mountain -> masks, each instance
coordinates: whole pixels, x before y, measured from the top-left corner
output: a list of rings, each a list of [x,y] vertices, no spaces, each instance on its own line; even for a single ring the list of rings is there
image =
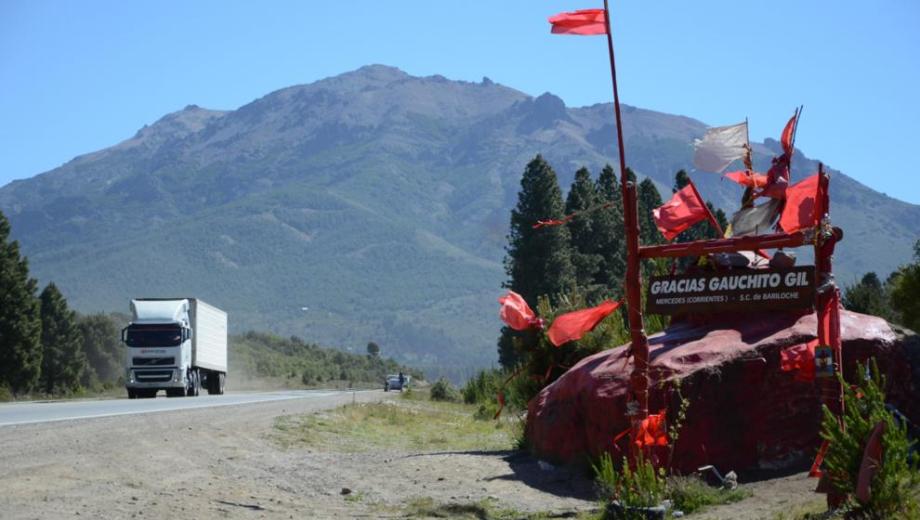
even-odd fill
[[[526,162],[540,152],[552,163],[566,189],[582,164],[595,171],[615,159],[613,113],[610,103],[572,109],[551,93],[533,97],[485,79],[478,83],[452,81],[440,76],[414,77],[394,68],[375,65],[312,83],[278,90],[233,111],[208,110],[191,105],[139,130],[132,138],[106,149],[78,157],[56,169],[0,188],[0,203],[38,279],[56,282],[79,311],[124,310],[130,297],[194,295],[229,311],[234,332],[254,329],[296,335],[318,343],[362,350],[370,339],[381,345],[383,354],[428,370],[430,375],[445,371],[457,377],[494,362],[498,326],[496,301],[504,276],[502,261],[509,216]],[[839,172],[832,171],[832,216],[847,232],[834,261],[839,280],[849,282],[870,269],[884,275],[909,259],[920,221],[920,207],[882,195]],[[690,167],[693,139],[702,136],[708,126],[694,119],[625,106],[623,117],[628,163],[667,190],[677,169]],[[693,174],[705,197],[728,211],[736,208],[741,189],[710,174]],[[777,141],[754,144],[756,162],[763,168],[780,148]],[[817,163],[796,151],[793,179],[812,173]]]

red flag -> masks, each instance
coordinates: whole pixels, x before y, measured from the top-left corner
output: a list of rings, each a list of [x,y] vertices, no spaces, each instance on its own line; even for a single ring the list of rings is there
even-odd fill
[[[760,174],[744,170],[726,173],[723,176],[743,186],[754,188],[760,188],[765,186],[767,182],[767,176],[763,174]]]
[[[874,477],[880,469],[883,459],[883,452],[882,437],[885,431],[885,421],[879,421],[871,432],[867,440],[857,478],[857,483],[855,495],[858,501],[864,504],[868,503],[871,498],[871,484]]]
[[[785,232],[789,233],[816,226],[823,213],[817,206],[817,196],[819,180],[819,175],[816,174],[786,188],[786,203],[779,222],[780,226]]]
[[[572,312],[556,317],[548,330],[547,335],[554,346],[558,347],[565,343],[581,339],[584,334],[592,330],[606,317],[613,312],[620,306],[620,302],[616,302],[608,300],[595,307]]]
[[[604,9],[585,9],[572,12],[566,12],[553,16],[548,19],[552,26],[551,31],[554,34],[585,35],[598,35],[607,33],[607,23]]]
[[[708,210],[691,183],[675,193],[667,203],[653,210],[653,217],[659,230],[667,240],[671,240],[694,224],[707,219],[709,214]]]
[[[500,319],[511,328],[515,330],[525,330],[531,328],[542,328],[542,321],[535,314],[526,302],[520,295],[513,291],[509,290],[507,295],[499,297],[498,301],[501,305],[500,314]]]
[[[781,144],[785,154],[791,158],[793,151],[792,146],[792,141],[796,125],[797,114],[791,117],[784,129],[781,135]]]
[[[664,409],[658,414],[649,414],[640,424],[635,443],[638,447],[649,446],[665,446],[669,443],[666,428],[666,414]]]
[[[806,382],[815,380],[815,348],[818,344],[818,340],[816,339],[806,343],[797,345],[784,349],[781,353],[781,359],[780,366],[782,371],[796,371],[795,380]]]

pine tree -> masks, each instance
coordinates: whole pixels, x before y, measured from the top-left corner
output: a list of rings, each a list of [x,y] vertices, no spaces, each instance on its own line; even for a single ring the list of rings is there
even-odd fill
[[[602,260],[598,270],[595,282],[608,290],[610,296],[615,297],[621,296],[623,292],[622,286],[626,268],[625,227],[623,219],[622,195],[619,183],[612,167],[608,165],[602,169],[597,182],[597,193],[602,203],[610,203],[611,207],[596,211],[591,215],[593,228],[595,232],[595,252],[601,256]]]
[[[890,301],[894,311],[898,313],[899,322],[905,326],[916,331],[920,329],[920,300],[917,296],[920,292],[920,240],[914,244],[915,262],[906,266],[902,266],[890,279],[891,291]]]
[[[568,225],[571,238],[571,258],[575,273],[576,285],[587,294],[595,292],[596,280],[603,258],[596,250],[597,232],[593,213],[588,213],[574,218]],[[600,199],[596,186],[586,168],[581,168],[576,172],[574,180],[566,200],[565,213],[570,214],[590,209],[595,211]]]
[[[663,204],[661,196],[654,183],[650,178],[645,178],[638,186],[638,215],[640,227],[640,243],[643,245],[657,244],[663,242],[663,238],[661,234],[658,230],[651,211]]]
[[[502,285],[520,294],[532,308],[536,308],[537,298],[544,294],[554,301],[561,295],[574,290],[576,282],[575,274],[570,255],[570,234],[566,225],[533,229],[533,225],[540,219],[562,219],[564,207],[556,174],[541,155],[537,155],[527,166],[523,175],[517,204],[511,214],[511,223],[504,263],[509,280]],[[508,337],[517,335],[508,328],[503,328],[498,344],[500,358],[506,368],[515,365],[518,359],[514,347],[514,342]]]
[[[41,327],[39,303],[35,296],[37,285],[34,279],[29,278],[27,258],[20,257],[18,241],[9,241],[11,227],[4,214],[0,211],[0,386],[7,386],[14,392],[22,392],[30,390],[38,381],[42,360],[42,351],[40,341]]]
[[[556,174],[542,156],[538,155],[527,166],[522,179],[517,205],[511,212],[511,231],[508,236],[509,244],[506,249],[505,268],[509,278],[505,286],[522,295],[531,307],[535,307],[539,296],[546,295],[554,302],[559,295],[571,291],[575,285],[575,275],[570,256],[570,234],[567,226],[557,226],[534,229],[533,225],[540,219],[561,219],[564,215],[564,208]]]
[[[41,309],[41,340],[43,352],[41,376],[40,380],[42,388],[48,393],[73,391],[79,388],[81,377],[86,365],[86,358],[81,345],[82,340],[77,326],[75,313],[68,308],[66,301],[54,283],[49,283],[40,295]]]

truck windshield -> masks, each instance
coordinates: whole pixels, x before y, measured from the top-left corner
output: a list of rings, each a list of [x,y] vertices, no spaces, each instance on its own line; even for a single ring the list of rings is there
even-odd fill
[[[125,341],[128,346],[133,347],[174,346],[180,345],[182,340],[181,328],[177,326],[171,325],[158,326],[154,325],[148,325],[138,326],[132,325],[127,328]]]

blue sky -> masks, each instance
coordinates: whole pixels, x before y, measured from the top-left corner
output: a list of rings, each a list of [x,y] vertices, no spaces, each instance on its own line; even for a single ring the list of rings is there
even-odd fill
[[[55,2],[44,0],[1,0],[0,17],[0,185],[52,169],[75,156],[115,144],[165,114],[191,104],[217,109],[234,109],[281,87],[314,81],[376,62],[396,66],[414,75],[441,74],[452,79],[479,81],[483,76],[533,95],[550,90],[572,107],[612,100],[603,37],[550,36],[546,18],[560,11],[602,6],[599,0],[403,1],[198,1],[159,0]],[[748,2],[709,0],[704,2],[611,0],[622,101],[635,106],[690,116],[712,125],[732,124],[748,116],[753,140],[777,136],[796,105],[806,105],[796,143],[804,152],[880,191],[920,204],[920,177],[911,153],[918,145],[914,130],[920,120],[920,2],[905,0],[874,2],[839,0]]]

